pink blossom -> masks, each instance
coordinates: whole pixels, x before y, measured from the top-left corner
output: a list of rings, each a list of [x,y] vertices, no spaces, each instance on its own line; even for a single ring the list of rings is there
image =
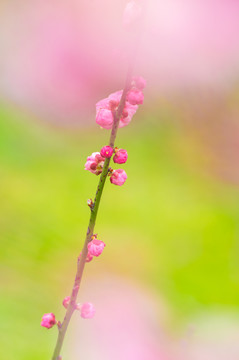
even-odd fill
[[[143,90],[146,86],[146,81],[143,77],[139,76],[137,77],[133,77],[131,85],[133,86],[131,87],[134,87],[140,90]]]
[[[118,91],[116,91],[116,92],[109,95],[109,97],[101,100],[96,104],[96,122],[102,127],[106,129],[111,129],[114,121],[114,117],[113,112],[118,110],[117,109],[122,95],[122,90]],[[138,106],[136,105],[132,105],[130,102],[126,101],[124,110],[120,119],[119,126],[119,128],[123,127],[129,124],[133,116],[136,112],[138,108]]]
[[[105,246],[105,243],[103,241],[96,239],[94,239],[88,243],[88,248],[89,252],[92,256],[96,256],[97,257],[102,253]]]
[[[127,28],[128,28],[134,25],[140,20],[142,12],[142,9],[140,5],[135,1],[132,0],[128,2],[125,8],[123,16],[123,25]]]
[[[122,186],[125,182],[127,178],[127,176],[126,172],[122,169],[118,169],[114,171],[113,172],[110,178],[111,183],[112,183],[116,185]]]
[[[70,302],[70,296],[66,296],[68,297],[65,297],[62,303],[65,308],[67,308]]]
[[[100,154],[99,152],[93,152],[91,156],[87,157],[87,161],[85,164],[85,170],[87,170],[93,173],[94,174],[99,175],[102,171],[102,170],[104,163],[104,159]]]
[[[128,157],[127,151],[123,149],[118,149],[114,152],[116,152],[114,157],[113,158],[114,163],[116,163],[121,164],[126,162]]]
[[[43,315],[41,323],[41,326],[48,328],[48,329],[52,327],[56,324],[55,315],[52,313],[47,313]]]
[[[102,157],[109,158],[112,156],[113,152],[113,151],[112,147],[108,146],[104,146],[101,150],[100,153]]]
[[[97,113],[96,118],[96,123],[100,125],[102,127],[106,129],[111,129],[113,124],[114,119],[113,114],[111,110],[107,109],[100,108]]]
[[[123,91],[124,90],[119,90],[115,92],[110,94],[108,97],[109,100],[111,100],[110,103],[110,107],[114,110],[118,105],[120,101]]]
[[[80,306],[81,316],[82,318],[87,319],[93,318],[93,317],[95,313],[95,309],[93,304],[88,302],[86,303],[85,303]]]
[[[134,88],[130,90],[127,95],[127,100],[130,104],[134,105],[138,105],[143,104],[144,96],[141,90],[139,90],[135,88]]]
[[[122,116],[120,120],[119,127],[119,128],[123,127],[129,124],[133,116],[136,112],[138,108],[138,105],[133,105],[126,101],[125,107]]]

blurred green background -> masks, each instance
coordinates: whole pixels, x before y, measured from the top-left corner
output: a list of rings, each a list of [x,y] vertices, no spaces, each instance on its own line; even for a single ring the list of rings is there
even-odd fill
[[[238,186],[217,176],[210,170],[212,162],[200,139],[191,134],[188,127],[183,125],[183,114],[175,104],[162,100],[156,104],[140,109],[129,126],[119,130],[116,145],[128,150],[129,158],[124,167],[129,177],[124,187],[116,187],[107,182],[100,207],[95,231],[107,246],[100,260],[87,266],[83,285],[89,275],[99,271],[120,275],[159,294],[168,305],[170,314],[166,326],[168,332],[177,333],[193,315],[216,307],[236,310],[239,299],[238,233],[239,227],[239,195]],[[56,331],[45,331],[40,325],[41,315],[46,312],[55,312],[59,319],[65,314],[60,302],[70,291],[75,271],[76,258],[82,246],[89,218],[89,210],[86,204],[87,199],[94,196],[98,178],[83,169],[87,156],[107,143],[109,132],[101,129],[94,123],[94,119],[89,120],[90,125],[73,129],[62,126],[55,126],[40,121],[12,106],[2,104],[0,114],[0,217],[1,241],[1,314],[0,329],[1,335],[0,358],[6,360],[49,359],[55,342]]]

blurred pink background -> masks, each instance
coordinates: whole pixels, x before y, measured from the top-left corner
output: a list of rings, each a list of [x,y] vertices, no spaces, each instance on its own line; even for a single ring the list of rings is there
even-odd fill
[[[127,61],[128,50],[132,45],[132,39],[122,25],[122,14],[126,1],[119,0],[87,1],[42,1],[6,2],[1,4],[0,25],[1,60],[0,65],[0,90],[3,97],[31,110],[45,118],[57,121],[74,122],[82,122],[85,113],[89,115],[89,108],[93,107],[102,92],[102,98],[108,88],[122,87]],[[148,94],[158,97],[160,93],[180,91],[186,88],[208,86],[219,91],[228,87],[238,79],[239,69],[239,2],[231,0],[202,0],[152,1],[145,2],[145,18],[144,29],[136,62],[136,70],[148,80]]]

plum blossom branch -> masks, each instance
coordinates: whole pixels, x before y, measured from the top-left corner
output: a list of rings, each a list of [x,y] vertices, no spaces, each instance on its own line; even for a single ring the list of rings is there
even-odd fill
[[[100,101],[96,104],[96,123],[102,127],[107,129],[111,129],[109,144],[103,147],[100,152],[96,152],[89,156],[85,165],[85,169],[96,175],[100,175],[99,181],[94,200],[88,200],[88,205],[90,209],[90,217],[83,248],[77,260],[77,269],[71,295],[66,297],[63,301],[63,305],[66,309],[65,317],[62,323],[56,320],[53,313],[44,314],[41,325],[49,329],[55,325],[58,327],[58,336],[52,360],[61,360],[62,358],[60,354],[68,326],[75,310],[80,311],[81,317],[85,319],[92,318],[95,312],[94,306],[91,303],[77,304],[77,298],[86,262],[92,261],[93,257],[101,255],[106,243],[98,239],[94,231],[98,211],[106,179],[109,174],[111,183],[120,186],[124,184],[127,178],[126,172],[122,169],[118,169],[114,170],[109,167],[112,155],[114,163],[118,164],[122,164],[127,161],[128,155],[126,150],[114,147],[117,134],[118,128],[128,125],[138,108],[138,105],[143,103],[144,97],[142,91],[145,86],[145,81],[142,77],[132,78],[133,67],[131,62],[128,69],[124,89],[111,94],[107,98]],[[135,2],[130,0],[131,5],[124,15],[127,23],[136,19],[139,14],[138,8],[134,11]],[[137,11],[137,14],[133,12]]]
[[[59,360],[60,353],[68,326],[72,316],[75,310],[80,310],[82,318],[89,318],[93,316],[95,311],[92,304],[87,303],[80,306],[76,302],[86,262],[92,261],[93,256],[99,256],[104,249],[105,245],[102,241],[97,239],[97,236],[93,234],[101,198],[107,176],[111,173],[110,182],[116,185],[123,185],[127,177],[125,171],[120,169],[110,172],[109,167],[112,154],[115,153],[113,160],[117,163],[121,164],[127,161],[127,150],[115,148],[113,151],[118,128],[121,121],[123,122],[126,117],[130,117],[127,122],[131,120],[132,116],[130,116],[128,110],[131,110],[132,106],[138,107],[138,103],[142,103],[142,89],[145,85],[145,81],[141,78],[136,78],[132,80],[132,67],[130,66],[128,72],[124,89],[122,92],[117,92],[112,106],[110,95],[107,106],[111,107],[112,119],[112,127],[109,144],[101,149],[101,153],[93,153],[91,157],[88,157],[85,169],[97,175],[101,174],[95,197],[94,202],[90,201],[89,205],[91,212],[89,223],[83,248],[77,262],[77,269],[74,284],[72,289],[71,296],[64,299],[63,304],[67,309],[64,320],[60,325],[58,322],[58,336],[56,345],[52,360]],[[42,325],[49,328],[56,323],[54,314],[45,314]],[[103,117],[100,118],[101,109],[98,113],[98,123],[104,126],[105,117],[103,111]],[[138,101],[136,101],[134,92],[141,92]],[[105,101],[103,106],[106,106]]]

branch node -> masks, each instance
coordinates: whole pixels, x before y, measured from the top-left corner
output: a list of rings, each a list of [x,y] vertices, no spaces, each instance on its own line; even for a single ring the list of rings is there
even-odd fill
[[[93,203],[92,199],[88,199],[87,202],[87,204],[90,208],[92,212],[94,205],[94,201]]]

